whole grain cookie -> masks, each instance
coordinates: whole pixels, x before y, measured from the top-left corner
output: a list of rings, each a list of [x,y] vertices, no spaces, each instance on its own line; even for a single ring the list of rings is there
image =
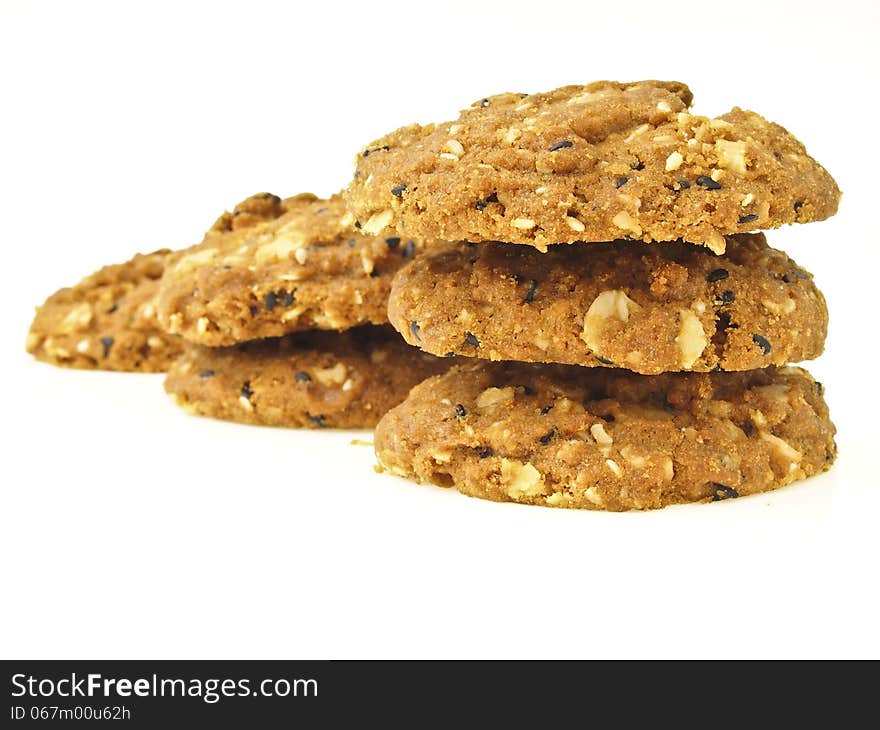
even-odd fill
[[[487,359],[620,367],[647,374],[675,371],[747,370],[815,358],[822,352],[827,329],[827,311],[824,299],[809,275],[782,252],[768,247],[763,234],[740,234],[729,238],[726,255],[717,256],[705,248],[683,243],[646,244],[626,241],[558,246],[543,254],[530,247],[491,243],[438,245],[401,270],[393,281],[388,317],[408,342],[436,355],[451,353]]]
[[[210,346],[221,346],[308,329],[343,330],[357,325],[387,323],[387,300],[392,274],[416,253],[416,241],[391,236],[380,238],[360,235],[339,194],[326,201],[308,193],[284,200],[265,194],[249,199],[219,219],[202,243],[187,250],[164,278],[159,292],[158,309],[162,326],[192,342]]]
[[[580,368],[571,366],[476,362],[456,367],[415,387],[405,401],[386,415],[377,426],[374,442],[380,465],[390,473],[448,487],[485,499],[561,507],[613,510],[650,509],[677,503],[723,499],[767,491],[826,470],[835,458],[834,432],[821,387],[803,370],[791,367],[734,373],[638,375],[621,370]]]
[[[27,338],[26,349],[38,359],[57,365],[75,368],[151,372],[165,371],[182,350],[182,340],[160,329],[156,316],[155,298],[161,276],[177,254],[164,249],[148,254],[139,254],[123,264],[106,266],[81,281],[73,287],[61,289],[52,295],[38,308]]]
[[[452,362],[434,357],[409,346],[388,326],[364,326],[343,332],[312,331],[222,348],[189,345],[180,359],[172,365],[166,378],[165,389],[181,407],[196,414],[240,422],[277,426],[323,428],[372,428],[385,412],[402,401],[412,387],[425,378],[446,370]]]
[[[624,83],[602,81],[583,86],[569,86],[540,94],[502,94],[477,101],[453,122],[404,127],[368,145],[359,156],[354,180],[349,187],[349,203],[367,231],[376,235],[389,228],[432,239],[524,243],[545,250],[548,244],[578,241],[607,241],[627,236],[649,242],[681,239],[706,245],[719,254],[724,248],[724,235],[825,219],[836,212],[840,194],[837,184],[788,131],[757,114],[737,108],[714,119],[688,114],[693,95],[683,83],[651,81]]]

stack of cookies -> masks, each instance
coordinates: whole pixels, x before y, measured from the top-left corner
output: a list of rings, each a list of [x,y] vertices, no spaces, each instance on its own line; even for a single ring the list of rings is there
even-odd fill
[[[826,336],[827,309],[811,275],[754,231],[825,219],[836,212],[840,194],[834,180],[785,129],[738,107],[715,119],[690,114],[691,92],[681,83],[648,81],[628,84],[602,82],[531,95],[507,94],[481,99],[450,123],[401,128],[363,149],[348,194],[348,206],[370,232],[438,241],[396,274],[390,294],[389,318],[407,342],[435,355],[474,358],[420,384],[377,425],[375,444],[380,466],[394,474],[456,488],[471,496],[552,506],[615,510],[655,508],[674,503],[721,499],[770,490],[827,469],[835,456],[834,432],[820,386],[804,370],[786,365],[819,356]]]
[[[387,325],[387,303],[392,275],[420,248],[415,241],[368,236],[357,230],[339,195],[325,201],[307,193],[286,200],[264,193],[247,199],[217,220],[200,244],[178,252],[164,250],[101,270],[73,287],[56,293],[37,311],[26,348],[40,359],[64,366],[131,371],[168,371],[165,387],[176,403],[193,413],[241,422],[290,427],[372,428],[387,410],[402,401],[413,385],[447,368],[450,363],[410,347]]]

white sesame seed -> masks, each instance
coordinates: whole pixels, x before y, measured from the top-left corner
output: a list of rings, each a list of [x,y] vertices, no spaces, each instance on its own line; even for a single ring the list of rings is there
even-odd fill
[[[576,232],[580,233],[584,231],[585,227],[583,223],[575,217],[570,216],[566,216],[566,222],[569,227]]]
[[[681,153],[677,151],[674,151],[667,157],[665,167],[665,171],[673,171],[678,169],[683,163],[684,159]]]
[[[451,153],[455,155],[461,156],[464,152],[464,147],[458,140],[454,139],[450,139],[445,142],[444,149]]]

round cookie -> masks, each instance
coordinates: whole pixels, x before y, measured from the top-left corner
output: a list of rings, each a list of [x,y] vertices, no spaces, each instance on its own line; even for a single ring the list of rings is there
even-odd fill
[[[544,251],[548,244],[578,241],[609,241],[627,236],[647,242],[679,239],[707,245],[717,253],[723,252],[725,234],[774,228],[786,223],[820,221],[836,213],[840,192],[834,180],[789,132],[755,113],[737,108],[714,119],[689,114],[692,94],[683,83],[652,81],[625,83],[602,81],[583,86],[567,86],[547,93],[497,95],[477,101],[453,122],[402,128],[368,145],[358,157],[355,177],[348,190],[349,204],[367,231],[377,234],[389,228],[430,239],[509,242],[532,245]]]
[[[155,300],[160,279],[177,254],[164,249],[148,254],[138,254],[125,263],[106,266],[81,281],[73,287],[61,289],[52,295],[37,310],[27,338],[26,349],[38,359],[60,366],[85,369],[152,372],[164,371],[182,350],[182,340],[163,331],[157,322]]]
[[[436,355],[455,354],[488,359],[620,367],[647,374],[675,371],[747,370],[816,358],[822,352],[827,329],[827,311],[824,299],[810,276],[782,252],[768,247],[763,234],[731,235],[725,256],[715,256],[708,249],[680,242],[651,245],[625,241],[552,247],[546,254],[529,247],[500,244],[446,244],[432,248],[399,272],[393,283],[389,304],[389,319],[408,342]]]
[[[387,301],[392,274],[416,253],[416,242],[395,237],[376,238],[359,234],[339,194],[326,201],[308,193],[284,200],[265,193],[245,201],[232,212],[220,217],[203,242],[187,250],[162,280],[158,301],[159,320],[168,331],[200,345],[222,346],[309,329],[343,330],[358,325],[387,323]]]
[[[561,507],[610,510],[653,509],[676,503],[716,500],[768,491],[828,469],[836,455],[834,432],[820,386],[805,371],[793,367],[733,373],[638,375],[615,369],[586,369],[569,366],[476,362],[456,367],[415,387],[405,401],[386,415],[376,428],[374,443],[380,466],[393,474],[448,487],[485,499]]]
[[[427,377],[442,372],[450,366],[451,361],[434,357],[409,346],[389,327],[364,326],[340,333],[312,331],[222,348],[212,348],[190,345],[180,359],[172,365],[166,378],[165,389],[181,407],[196,414],[227,420],[274,426],[324,428],[372,428],[385,412],[402,401],[412,387]]]

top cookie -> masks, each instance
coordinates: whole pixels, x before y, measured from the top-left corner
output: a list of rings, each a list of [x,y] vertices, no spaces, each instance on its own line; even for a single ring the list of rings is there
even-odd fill
[[[715,119],[688,114],[693,95],[683,83],[652,81],[625,83],[603,81],[583,86],[567,86],[547,93],[496,95],[473,103],[455,122],[404,127],[370,144],[358,157],[355,177],[348,190],[350,207],[372,234],[388,228],[422,237],[476,242],[499,241],[532,245],[541,250],[554,243],[611,240],[628,237],[649,242],[681,239],[706,245],[718,254],[724,252],[724,235],[825,219],[836,212],[841,191],[827,171],[807,154],[803,145],[782,127],[739,107]]]
[[[309,329],[343,330],[362,324],[386,324],[391,275],[417,251],[416,242],[393,237],[377,238],[359,233],[339,194],[326,201],[308,193],[284,200],[266,193],[248,199],[218,219],[201,243],[183,252],[181,258],[164,276],[159,290],[158,311],[160,322],[169,332],[179,334],[189,341],[208,346],[222,346]]]

